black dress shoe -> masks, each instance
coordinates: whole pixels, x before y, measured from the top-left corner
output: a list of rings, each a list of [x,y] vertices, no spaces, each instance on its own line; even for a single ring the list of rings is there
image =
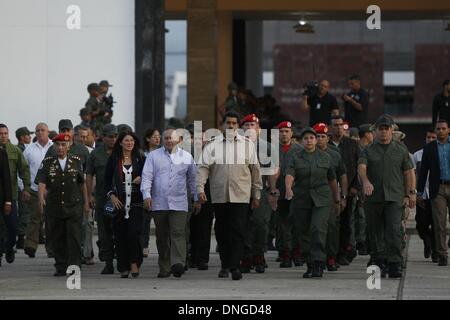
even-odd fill
[[[305,278],[312,278],[313,265],[310,263],[308,263],[307,266],[307,270],[303,275],[302,277]]]
[[[131,276],[134,278],[140,277],[139,276],[140,273],[138,272],[133,273],[132,271]]]
[[[394,264],[389,264],[389,278],[401,278],[402,276],[402,271],[401,264],[399,263],[392,263]]]
[[[101,273],[102,274],[114,274],[114,268],[112,263],[106,263],[106,264]]]
[[[424,249],[424,258],[426,259],[430,258],[432,252],[431,247],[427,246],[425,246]]]
[[[128,271],[124,271],[123,273],[122,271],[120,277],[123,278],[128,278],[129,277],[129,273],[131,272]]]
[[[176,277],[181,277],[181,276],[185,271],[185,267],[180,263],[178,263],[172,266],[172,274]]]
[[[232,271],[232,280],[241,280],[242,278],[242,274],[240,270],[238,269],[236,269]]]
[[[206,263],[199,263],[197,267],[198,270],[208,270],[208,264]]]
[[[170,277],[171,273],[169,272],[159,272],[157,276],[159,278],[166,278]]]
[[[228,278],[229,276],[229,269],[226,269],[222,268],[219,273],[218,276],[220,278]]]
[[[448,264],[448,260],[447,256],[439,256],[439,259],[438,266],[447,266]]]
[[[10,249],[6,251],[5,255],[5,259],[7,263],[13,263],[15,259],[15,253],[14,249]]]
[[[35,258],[35,256],[36,250],[30,247],[25,247],[24,250],[25,254],[26,254],[31,258]]]

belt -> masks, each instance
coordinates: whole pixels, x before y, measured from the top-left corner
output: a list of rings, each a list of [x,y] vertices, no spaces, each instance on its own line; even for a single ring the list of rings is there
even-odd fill
[[[450,185],[450,180],[440,180],[440,184],[449,185]]]

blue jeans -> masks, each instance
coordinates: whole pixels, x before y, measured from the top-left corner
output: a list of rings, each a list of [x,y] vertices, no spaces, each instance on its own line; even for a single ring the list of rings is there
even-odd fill
[[[16,243],[17,231],[18,224],[17,207],[17,201],[13,201],[11,211],[9,215],[5,215],[3,208],[0,209],[2,218],[3,218],[7,233],[5,234],[5,238],[0,239],[0,254],[9,250],[13,249]]]

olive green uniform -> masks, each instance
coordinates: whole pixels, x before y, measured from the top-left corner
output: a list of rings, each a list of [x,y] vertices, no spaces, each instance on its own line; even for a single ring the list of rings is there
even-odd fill
[[[86,146],[77,143],[73,143],[69,148],[68,154],[76,157],[80,159],[82,166],[83,172],[85,172],[87,166],[87,162],[89,157],[89,151]],[[47,220],[48,215],[46,213],[45,218],[45,225],[46,245],[47,253],[51,256],[53,256],[53,250],[52,252],[53,244],[53,240],[52,236],[53,236],[51,228],[52,226]],[[56,151],[55,149],[55,145],[52,145],[48,150],[46,154],[46,158],[49,157],[57,157]],[[80,207],[80,214],[82,214],[82,204]],[[82,234],[82,239],[84,238]]]
[[[367,177],[374,188],[372,195],[365,198],[365,210],[369,240],[372,257],[375,261],[383,262],[387,259],[388,264],[398,264],[402,262],[401,245],[402,235],[401,231],[402,225],[402,218],[404,211],[403,200],[406,194],[404,179],[404,172],[413,168],[413,165],[406,147],[398,142],[394,141],[387,145],[383,145],[376,141],[374,143],[365,148],[362,152],[358,163],[363,164],[367,166]]]
[[[336,179],[330,154],[317,149],[313,152],[309,153],[304,150],[298,151],[292,154],[286,173],[294,177],[295,184],[293,189],[294,197],[290,208],[295,224],[299,231],[301,248],[303,253],[303,257],[308,263],[317,262],[325,262],[326,258],[326,240],[328,228],[328,222],[332,205],[332,195],[329,182]]]
[[[54,253],[56,270],[64,273],[69,265],[77,265],[81,267],[81,232],[83,216],[83,199],[82,188],[84,181],[84,176],[81,159],[78,156],[68,155],[66,164],[64,169],[62,169],[57,157],[48,157],[44,159],[36,177],[36,183],[45,183],[47,192],[45,212],[47,216],[47,221],[50,227],[52,234],[52,240],[51,245]]]
[[[105,188],[104,182],[105,180],[105,171],[107,162],[109,155],[105,146],[104,145],[93,150],[88,159],[86,173],[91,176],[95,176],[96,180],[95,191],[95,213],[98,229],[98,236],[99,258],[101,261],[112,262],[113,260],[114,252],[112,223],[111,219],[103,214],[103,209],[106,203]]]
[[[330,211],[330,216],[328,222],[328,229],[326,245],[327,257],[336,257],[338,253],[339,247],[339,233],[340,227],[339,212],[336,212],[333,205]],[[331,158],[332,164],[333,169],[338,180],[341,177],[346,174],[346,168],[342,158],[337,148],[333,146],[328,146],[325,152],[329,154]]]

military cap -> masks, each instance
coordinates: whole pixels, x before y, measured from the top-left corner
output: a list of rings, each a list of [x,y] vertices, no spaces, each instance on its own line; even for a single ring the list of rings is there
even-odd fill
[[[70,119],[63,119],[59,121],[58,128],[61,132],[62,129],[73,129],[73,125]]]
[[[317,133],[315,134],[328,134],[329,130],[327,125],[324,123],[318,123],[314,125],[312,129]]]
[[[21,127],[17,129],[15,133],[17,139],[18,139],[23,136],[26,135],[30,135],[34,133],[35,132],[29,131],[27,127]]]
[[[240,125],[241,126],[248,122],[254,122],[259,123],[259,121],[258,117],[254,114],[249,114],[247,115],[241,120]]]
[[[386,126],[391,127],[395,124],[391,116],[385,114],[381,116],[376,120],[375,127]]]
[[[64,142],[68,142],[70,140],[70,136],[66,134],[61,133],[61,134],[56,135],[52,140],[54,142],[59,142],[57,141]]]
[[[303,137],[306,133],[310,133],[314,135],[318,134],[317,133],[313,128],[309,127],[305,127],[300,133],[300,138],[304,138]]]
[[[366,133],[373,132],[373,128],[374,129],[372,125],[370,124],[363,124],[359,126],[359,131],[360,135],[364,135]]]
[[[277,126],[278,129],[285,128],[291,128],[292,130],[292,123],[289,121],[284,121],[280,123]]]
[[[99,82],[99,86],[102,87],[113,87],[113,85],[109,84],[110,83],[106,80],[103,80]]]
[[[113,124],[106,124],[102,129],[102,135],[105,136],[111,135],[118,134],[118,130],[116,126]]]

